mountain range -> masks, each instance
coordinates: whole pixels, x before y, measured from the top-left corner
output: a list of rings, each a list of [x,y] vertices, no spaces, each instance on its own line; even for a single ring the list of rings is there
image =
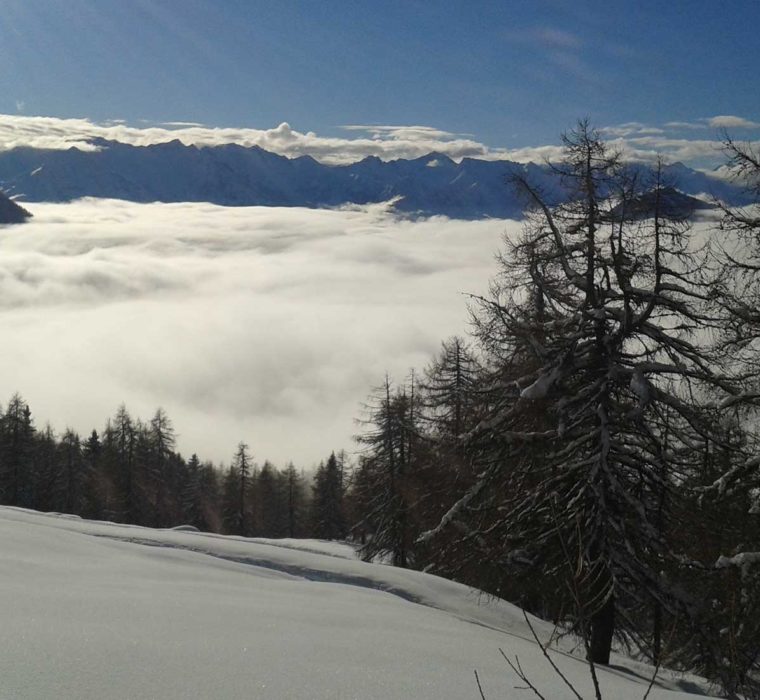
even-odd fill
[[[290,159],[255,146],[247,147],[234,144],[198,147],[176,140],[144,147],[96,138],[89,149],[51,150],[21,147],[0,152],[0,186],[15,198],[31,202],[72,200],[84,197],[116,198],[139,202],[205,201],[226,206],[254,205],[324,207],[392,201],[399,212],[416,216],[442,215],[462,219],[520,217],[524,203],[508,184],[510,175],[522,174],[541,187],[549,200],[562,200],[562,190],[548,165],[465,158],[458,163],[441,153],[431,153],[417,159],[384,161],[372,156],[348,165],[326,165],[307,155]],[[683,194],[714,196],[732,205],[747,203],[746,194],[737,186],[719,177],[676,163],[666,167],[665,178]]]

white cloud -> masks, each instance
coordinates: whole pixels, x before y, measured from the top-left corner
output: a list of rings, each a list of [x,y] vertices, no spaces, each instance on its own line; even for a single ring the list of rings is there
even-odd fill
[[[698,130],[707,128],[706,124],[702,122],[673,121],[672,121],[664,123],[664,127],[668,129],[687,129]]]
[[[500,221],[464,222],[436,219],[418,222],[398,221],[378,206],[338,211],[266,208],[226,208],[205,204],[141,204],[87,199],[76,203],[30,205],[36,217],[27,225],[4,229],[0,242],[0,309],[4,330],[0,383],[9,395],[16,389],[29,401],[39,427],[48,421],[60,431],[69,425],[82,432],[99,429],[123,400],[135,415],[146,418],[162,405],[176,424],[182,453],[229,460],[239,439],[249,441],[259,461],[268,458],[282,464],[290,457],[306,467],[341,447],[353,449],[354,420],[370,388],[381,381],[386,369],[400,380],[410,367],[423,365],[445,336],[465,330],[467,315],[461,292],[483,293],[494,270],[493,254],[503,233],[520,226]]]
[[[15,115],[0,115],[0,148],[5,150],[20,146],[56,149],[67,149],[73,146],[83,150],[95,150],[92,140],[100,138],[141,146],[171,141],[177,139],[187,145],[210,146],[234,143],[246,146],[256,146],[290,157],[310,155],[326,163],[350,163],[371,155],[387,160],[398,158],[416,158],[435,150],[457,160],[464,157],[505,158],[508,152],[502,149],[491,149],[473,139],[425,126],[373,126],[351,125],[343,129],[362,136],[347,138],[318,136],[313,132],[299,132],[285,122],[271,129],[235,128],[214,128],[186,122],[174,122],[138,128],[116,121],[98,124],[86,119],[64,119],[49,117],[31,117]]]
[[[420,157],[438,151],[455,160],[470,157],[491,160],[504,159],[519,162],[540,162],[559,158],[563,149],[557,144],[530,146],[510,149],[489,147],[466,134],[458,134],[424,125],[349,125],[341,127],[349,137],[324,137],[311,132],[300,132],[285,122],[271,129],[233,128],[213,128],[187,122],[172,122],[138,128],[117,120],[97,124],[86,119],[65,119],[16,115],[0,115],[0,149],[9,149],[20,146],[57,149],[67,149],[74,146],[83,150],[97,150],[95,139],[113,140],[140,146],[178,140],[188,145],[211,146],[231,143],[262,148],[289,157],[309,155],[325,163],[346,164],[372,155],[385,160]],[[723,116],[697,122],[668,122],[663,127],[636,122],[601,127],[600,132],[633,159],[649,161],[661,154],[668,159],[689,162],[710,160],[715,166],[721,163],[721,141],[717,139],[672,138],[665,129],[708,129],[708,122],[730,128],[750,127],[753,122],[736,117]]]
[[[636,136],[628,138],[612,139],[611,145],[619,147],[629,159],[650,162],[660,155],[664,156],[667,160],[684,162],[708,160],[719,162],[722,157],[722,142],[717,140],[674,138],[659,136]]]
[[[739,128],[756,129],[760,128],[760,122],[752,121],[741,117],[730,115],[719,115],[708,119],[707,122],[709,126],[716,128]]]
[[[662,128],[648,126],[639,122],[629,122],[620,125],[603,127],[599,130],[602,135],[606,137],[624,137],[643,135],[658,135],[666,133]]]

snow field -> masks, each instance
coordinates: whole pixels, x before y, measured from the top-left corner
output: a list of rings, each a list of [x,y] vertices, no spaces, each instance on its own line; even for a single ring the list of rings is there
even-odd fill
[[[204,698],[306,698],[315,700],[479,698],[472,670],[477,669],[489,700],[530,697],[497,651],[518,656],[527,674],[548,699],[557,700],[574,697],[548,667],[517,608],[502,601],[489,601],[467,587],[431,575],[356,561],[348,544],[294,540],[259,540],[101,523],[5,507],[0,509],[0,699]],[[600,674],[605,697],[621,700],[643,697],[649,670],[621,658]],[[584,662],[558,651],[553,656],[567,677],[589,698],[592,690]],[[666,678],[649,695],[660,700],[694,697],[677,689],[689,686],[685,679]],[[538,634],[548,638],[552,628],[536,620]]]

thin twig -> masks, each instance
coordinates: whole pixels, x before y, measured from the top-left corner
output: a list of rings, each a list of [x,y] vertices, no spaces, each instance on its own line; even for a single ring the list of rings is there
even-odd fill
[[[531,682],[521,667],[518,656],[516,654],[514,663],[509,659],[500,647],[499,651],[509,666],[521,680],[527,684],[527,688],[521,688],[516,685],[516,689],[522,689],[520,690],[530,689],[541,700],[547,700]]]
[[[481,700],[486,700],[486,698],[480,681],[478,673],[476,669],[474,669],[474,674]]]
[[[584,700],[578,692],[569,680],[562,673],[549,655],[546,647],[540,640],[536,632],[534,627],[530,621],[524,609],[523,612],[523,616],[531,632],[534,639],[541,650],[544,656],[550,664],[555,672],[563,681],[579,700]]]

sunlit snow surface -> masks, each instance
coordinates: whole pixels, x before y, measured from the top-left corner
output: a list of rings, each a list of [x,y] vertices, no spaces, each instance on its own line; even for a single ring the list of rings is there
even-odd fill
[[[254,540],[99,523],[0,507],[0,698],[202,698],[417,699],[479,698],[472,669],[479,672],[488,699],[531,697],[498,654],[518,655],[523,668],[547,698],[558,700],[573,697],[546,665],[518,609],[506,603],[486,601],[466,587],[430,575],[357,561],[348,545],[298,540]],[[615,669],[600,672],[606,698],[623,700],[643,697],[648,669],[615,658]],[[588,698],[592,694],[585,663],[566,654],[554,653],[558,665]],[[662,699],[694,697],[674,689],[691,687],[686,679],[667,678],[649,697]],[[539,635],[549,636],[549,626],[536,622]]]

